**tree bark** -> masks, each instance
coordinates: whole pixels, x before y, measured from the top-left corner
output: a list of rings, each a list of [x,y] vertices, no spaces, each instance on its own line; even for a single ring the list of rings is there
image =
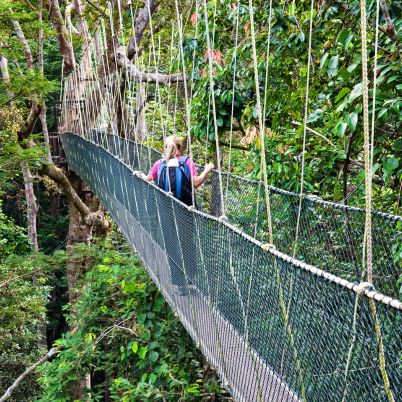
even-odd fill
[[[47,122],[47,111],[45,107],[41,112],[39,116],[39,118],[41,122],[43,134],[44,142],[47,147],[47,158],[49,163],[52,163],[52,159],[51,154],[49,136]]]
[[[145,105],[146,102],[145,97],[145,84],[141,82],[137,85],[136,100],[136,111],[135,115],[136,120],[135,135],[137,141],[141,143],[147,137],[148,133],[147,122],[146,124]]]
[[[182,73],[172,74],[150,73],[139,70],[124,54],[122,50],[117,51],[117,61],[120,67],[128,74],[130,78],[138,82],[145,82],[158,83],[164,85],[170,85],[173,83],[180,82],[184,81],[185,78]]]
[[[22,173],[23,173],[25,193],[26,205],[27,216],[28,226],[28,235],[29,241],[35,251],[38,251],[37,225],[37,216],[38,210],[36,202],[36,197],[34,193],[33,182],[33,177],[27,161],[22,161],[21,164]]]
[[[86,225],[99,227],[102,230],[108,230],[109,224],[105,219],[101,212],[92,212],[88,206],[85,203],[79,196],[75,190],[73,185],[61,169],[57,167],[53,164],[46,165],[43,169],[43,173],[49,176],[52,180],[56,182],[63,193],[66,197],[69,202],[69,204],[74,206],[76,210],[80,213],[81,218]]]
[[[28,238],[31,245],[35,251],[38,251],[37,224],[37,217],[38,209],[37,207],[33,184],[33,177],[28,162],[24,160],[20,164],[23,175],[26,204],[28,231]],[[24,53],[26,58],[28,69],[33,69],[33,60],[31,51],[20,26],[17,21],[13,20],[13,25],[19,39],[22,43],[24,47]],[[10,84],[10,79],[7,60],[4,56],[0,56],[0,67],[3,81],[7,84]],[[9,96],[13,95],[11,91],[9,91]]]
[[[68,32],[60,10],[59,0],[48,0],[49,8],[49,16],[56,31],[59,47],[63,57],[64,75],[66,75],[74,69],[75,65],[75,58],[73,48],[71,42],[69,38]]]
[[[27,68],[32,71],[34,69],[34,65],[33,56],[30,47],[26,38],[18,21],[14,20],[12,20],[12,21],[16,34],[22,45],[24,50],[24,55],[26,60]]]
[[[138,53],[139,49],[139,45],[153,13],[157,9],[158,5],[157,0],[145,0],[144,7],[138,11],[138,15],[136,19],[134,33],[129,42],[127,52],[128,57],[131,61]]]

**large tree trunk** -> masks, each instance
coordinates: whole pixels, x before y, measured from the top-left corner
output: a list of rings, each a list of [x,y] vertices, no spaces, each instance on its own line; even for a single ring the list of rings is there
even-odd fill
[[[85,223],[80,212],[74,203],[69,201],[69,227],[66,252],[68,257],[67,264],[67,273],[68,293],[69,303],[71,307],[70,313],[75,316],[74,306],[78,299],[81,292],[79,282],[84,276],[89,264],[89,260],[85,257],[78,259],[76,255],[76,247],[80,244],[85,244],[89,245],[91,239],[93,227]],[[77,194],[81,195],[84,199],[87,206],[91,211],[98,211],[99,207],[99,202],[95,196],[90,192],[88,186],[76,175],[72,173],[69,178],[70,182]],[[89,373],[82,378],[74,382],[71,388],[71,397],[75,400],[85,400],[86,389],[90,389],[91,385],[91,379]],[[74,330],[74,327],[69,330]]]

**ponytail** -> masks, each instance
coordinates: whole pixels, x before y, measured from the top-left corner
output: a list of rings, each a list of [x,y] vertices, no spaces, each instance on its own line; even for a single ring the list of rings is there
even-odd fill
[[[182,142],[180,138],[175,136],[170,136],[166,138],[165,143],[164,158],[167,162],[168,161],[179,155],[181,147],[182,147]]]

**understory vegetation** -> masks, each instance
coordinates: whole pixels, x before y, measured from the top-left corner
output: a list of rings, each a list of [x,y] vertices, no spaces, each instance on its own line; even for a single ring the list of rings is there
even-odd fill
[[[366,199],[363,141],[363,90],[359,0],[316,0],[311,13],[309,0],[253,0],[254,36],[251,30],[249,1],[239,0],[111,0],[0,0],[0,398],[21,374],[43,359],[8,395],[10,401],[74,402],[81,401],[227,401],[232,400],[213,367],[208,364],[92,190],[69,166],[56,135],[64,129],[62,103],[68,103],[64,83],[73,75],[91,44],[92,35],[104,35],[99,58],[87,64],[104,80],[95,80],[108,99],[118,82],[105,83],[105,64],[116,77],[127,78],[127,65],[140,72],[118,83],[120,94],[112,99],[113,111],[110,115],[103,104],[97,110],[107,132],[163,151],[163,136],[176,134],[184,140],[186,149],[200,165],[212,161],[220,170],[261,182],[264,159],[269,185],[296,193],[300,191],[323,200],[364,208]],[[367,51],[370,133],[373,137],[372,156],[373,210],[401,216],[402,206],[402,0],[380,0],[378,34],[376,42],[376,0],[367,0]],[[354,220],[346,213],[310,207],[311,198],[299,212],[298,194],[292,199],[276,190],[272,194],[274,241],[279,250],[312,265],[320,259],[322,269],[353,282],[365,281],[363,237],[365,221],[363,213]],[[265,243],[270,242],[265,200],[258,183],[226,178],[226,215],[232,224]],[[376,289],[398,299],[402,294],[402,224],[391,217],[385,224],[373,218],[374,264],[383,267],[373,274],[382,285]],[[197,194],[200,209],[207,209],[218,196],[218,172]],[[85,102],[81,100],[71,109],[81,114]],[[295,229],[298,211],[303,222],[299,234]],[[309,58],[309,26],[312,17],[311,54]],[[344,239],[356,231],[356,243]],[[257,104],[257,87],[261,96],[261,112]],[[125,50],[123,56],[116,58],[116,48]],[[44,357],[53,348],[57,348],[51,358]],[[307,84],[307,65],[310,61],[310,79]],[[305,111],[307,85],[310,93]],[[170,83],[171,74],[181,76]],[[253,39],[256,47],[256,60],[253,55]],[[145,81],[140,75],[151,73]]]

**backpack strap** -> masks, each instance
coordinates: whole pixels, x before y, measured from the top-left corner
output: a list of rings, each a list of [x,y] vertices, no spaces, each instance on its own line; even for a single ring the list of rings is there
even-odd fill
[[[191,158],[187,157],[183,157],[182,155],[179,160],[179,168],[180,166],[183,170],[188,181],[191,181],[191,173],[189,168],[187,164],[187,160]]]
[[[166,171],[167,169],[167,165],[166,160],[162,159],[159,160],[161,161],[158,167],[157,176],[157,185],[165,191],[169,191],[168,186],[168,184],[166,187],[167,179]]]

